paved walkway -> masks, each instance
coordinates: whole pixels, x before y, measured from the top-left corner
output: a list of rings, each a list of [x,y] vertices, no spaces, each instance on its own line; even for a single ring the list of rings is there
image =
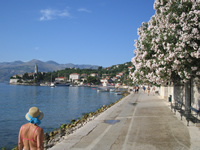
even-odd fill
[[[185,120],[181,121],[178,112],[176,116],[170,109],[168,102],[156,96],[151,95],[149,96],[145,93],[142,92],[138,94],[131,94],[123,99],[118,103],[107,110],[92,121],[88,123],[84,126],[68,137],[60,143],[57,144],[49,150],[200,150],[200,130],[193,124],[191,122],[189,128]]]

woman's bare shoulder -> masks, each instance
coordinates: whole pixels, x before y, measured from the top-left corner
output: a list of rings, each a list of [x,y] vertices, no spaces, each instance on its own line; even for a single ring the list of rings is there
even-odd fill
[[[21,127],[21,130],[23,128],[27,128],[29,125],[29,123],[25,123],[27,124],[23,124]]]
[[[42,132],[43,133],[44,132],[43,129],[44,128],[42,128],[38,126],[37,125],[36,134],[40,134]]]

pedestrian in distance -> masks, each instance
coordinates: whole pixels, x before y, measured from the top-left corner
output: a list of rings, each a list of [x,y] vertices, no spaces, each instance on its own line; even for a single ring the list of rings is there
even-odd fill
[[[144,94],[146,89],[145,86],[143,86]]]
[[[149,97],[150,92],[150,88],[149,85],[147,89],[148,95]]]
[[[153,95],[155,95],[155,87],[154,85],[152,89]]]
[[[136,88],[136,92],[137,94],[139,90],[139,86],[137,84]]]
[[[136,86],[133,87],[133,92],[136,93]]]
[[[21,126],[19,133],[18,140],[18,149],[21,150],[43,150],[44,132],[42,128],[38,126],[41,122],[41,120],[43,117],[43,112],[42,112],[36,107],[32,107],[28,110],[30,111],[25,115],[25,117],[28,121],[29,122]]]

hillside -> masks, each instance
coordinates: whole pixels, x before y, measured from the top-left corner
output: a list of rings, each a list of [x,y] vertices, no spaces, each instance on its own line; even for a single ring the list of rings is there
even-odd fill
[[[60,64],[56,62],[52,61],[49,61],[45,62],[38,60],[34,59],[28,62],[17,61],[11,62],[4,62],[0,63],[0,82],[9,82],[10,77],[16,74],[23,74],[27,72],[34,72],[34,68],[37,63],[39,73],[40,72],[51,72],[59,70],[62,70],[66,68],[71,68],[88,69],[99,69],[97,68],[101,66],[91,65],[76,65],[71,63],[65,64]]]

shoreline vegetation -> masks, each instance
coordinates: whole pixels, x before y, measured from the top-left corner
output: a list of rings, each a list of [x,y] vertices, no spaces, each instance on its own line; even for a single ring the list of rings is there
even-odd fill
[[[76,119],[72,119],[70,123],[66,124],[62,124],[57,130],[57,128],[52,131],[49,133],[44,133],[44,139],[45,137],[44,144],[44,150],[48,150],[47,149],[52,147],[58,143],[64,140],[66,137],[67,136],[74,133],[77,130],[85,125],[89,122],[93,120],[102,113],[117,103],[130,94],[128,91],[123,91],[122,94],[123,97],[118,100],[115,102],[108,105],[104,105],[99,108],[94,112],[86,113],[80,118]],[[5,147],[4,147],[0,149],[3,150],[9,150]],[[17,146],[12,149],[13,150],[18,150],[18,148]]]

